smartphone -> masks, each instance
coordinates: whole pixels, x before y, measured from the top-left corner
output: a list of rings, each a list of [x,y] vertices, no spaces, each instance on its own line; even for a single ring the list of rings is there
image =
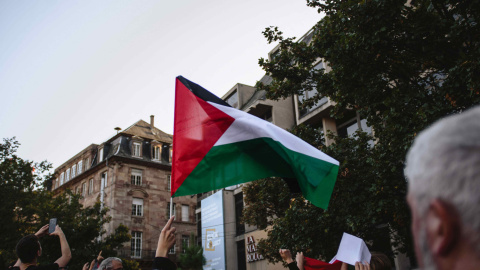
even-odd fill
[[[57,218],[51,218],[49,224],[49,234],[53,233],[55,230],[57,223]]]

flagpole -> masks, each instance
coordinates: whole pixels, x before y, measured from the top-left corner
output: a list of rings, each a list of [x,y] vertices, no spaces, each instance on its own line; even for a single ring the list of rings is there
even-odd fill
[[[171,218],[173,214],[173,197],[171,197],[170,202],[170,217],[168,218]]]

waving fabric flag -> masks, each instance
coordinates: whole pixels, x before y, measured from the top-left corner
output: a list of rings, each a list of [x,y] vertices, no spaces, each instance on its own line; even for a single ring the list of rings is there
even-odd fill
[[[305,258],[304,269],[307,270],[340,270],[342,265],[341,261],[336,260],[332,263],[327,263],[322,261],[307,257],[303,257]]]
[[[196,194],[272,176],[296,179],[305,198],[318,207],[326,209],[337,177],[339,162],[288,132],[268,122],[247,113],[231,107],[224,101],[193,82],[179,76],[176,81],[173,151],[171,193],[173,197]]]

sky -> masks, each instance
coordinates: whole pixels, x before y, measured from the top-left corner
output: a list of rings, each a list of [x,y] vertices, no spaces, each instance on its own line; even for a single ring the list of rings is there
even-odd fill
[[[130,0],[72,1],[50,0],[37,1],[25,0],[0,0],[0,139],[15,137],[21,144],[17,154],[22,158],[39,162],[45,160],[57,167],[93,143],[100,144],[116,134],[115,127],[119,127],[123,130],[141,119],[150,122],[150,115],[155,115],[155,127],[172,135],[173,127],[175,77],[181,75],[221,97],[238,83],[253,85],[265,74],[258,65],[258,58],[268,58],[268,53],[277,44],[268,44],[262,32],[267,26],[277,26],[288,37],[300,37],[322,18],[315,9],[306,6],[306,0],[244,0],[240,1],[210,0]]]

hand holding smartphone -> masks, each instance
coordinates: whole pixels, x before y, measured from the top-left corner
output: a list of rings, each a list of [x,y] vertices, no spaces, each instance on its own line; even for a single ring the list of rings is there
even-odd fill
[[[51,218],[49,224],[49,234],[53,233],[55,231],[57,223],[57,218]]]

